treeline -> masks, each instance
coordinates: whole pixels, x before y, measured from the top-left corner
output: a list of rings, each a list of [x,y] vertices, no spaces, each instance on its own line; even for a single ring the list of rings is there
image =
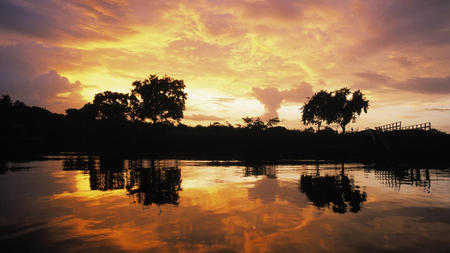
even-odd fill
[[[0,139],[3,157],[20,156],[24,154],[46,154],[52,152],[83,152],[99,154],[207,159],[324,159],[344,161],[401,160],[447,160],[446,148],[450,143],[449,135],[438,131],[404,131],[385,133],[364,131],[339,134],[329,127],[316,131],[311,128],[303,130],[290,130],[276,125],[280,122],[277,117],[264,122],[258,118],[244,117],[242,125],[214,123],[207,126],[190,127],[180,123],[183,116],[187,95],[184,91],[185,86],[183,81],[164,76],[151,75],[146,79],[133,82],[130,93],[122,93],[107,91],[96,94],[93,101],[78,109],[68,109],[65,115],[52,113],[42,108],[28,106],[5,95],[0,99]],[[359,90],[350,95],[350,90],[346,88],[329,93],[324,91],[316,93],[303,108],[303,122],[315,124],[339,122],[342,128],[368,107],[368,102]]]
[[[0,109],[2,121],[0,135],[3,158],[22,156],[29,154],[46,154],[54,152],[81,152],[99,154],[127,156],[164,157],[203,159],[251,159],[257,160],[278,159],[310,159],[348,161],[364,161],[368,162],[378,160],[405,161],[419,160],[444,162],[449,160],[446,147],[450,144],[449,134],[433,131],[405,131],[382,133],[382,141],[376,140],[366,132],[339,134],[332,130],[324,130],[316,132],[309,130],[290,130],[275,125],[278,121],[264,122],[258,119],[246,118],[244,125],[239,127],[215,123],[208,126],[191,127],[181,124],[176,125],[165,122],[150,123],[139,121],[105,119],[82,119],[70,114],[54,114],[42,108],[28,106],[18,101],[13,102],[8,96],[3,96],[0,102]],[[389,143],[388,149],[384,143]]]

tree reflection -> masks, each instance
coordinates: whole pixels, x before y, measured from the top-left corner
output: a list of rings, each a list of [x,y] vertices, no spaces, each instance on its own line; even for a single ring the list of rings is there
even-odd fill
[[[110,158],[105,158],[101,157],[99,164],[99,169],[90,169],[89,172],[90,178],[89,176],[90,186],[91,190],[102,190],[100,191],[123,189],[125,186],[125,178],[126,172],[124,169],[124,161],[120,159]]]
[[[276,166],[270,165],[253,164],[251,165],[247,165],[245,168],[244,175],[245,177],[252,176],[259,176],[264,175],[270,178],[277,178],[276,173]]]
[[[130,172],[130,178],[127,182],[126,188],[129,195],[136,199],[138,203],[145,205],[150,205],[153,203],[158,205],[167,204],[172,204],[177,205],[179,197],[178,193],[181,189],[181,173],[179,168],[171,168],[157,169],[153,167],[148,169],[132,170]]]
[[[353,180],[343,174],[343,170],[340,175],[332,176],[327,175],[325,176],[320,176],[318,172],[315,176],[307,175],[301,175],[300,182],[299,191],[306,194],[309,200],[316,206],[320,208],[327,207],[331,207],[334,212],[339,213],[344,213],[348,211],[355,213],[359,212],[361,209],[361,204],[366,201],[368,195],[364,192],[360,193],[359,186],[355,186]]]
[[[96,165],[95,158],[92,156],[78,155],[76,156],[68,156],[63,158],[63,170],[81,170],[85,172],[87,174],[90,170],[95,169]]]
[[[141,160],[128,160],[126,163],[124,160],[111,157],[101,157],[96,164],[96,159],[85,156],[78,156],[76,157],[69,157],[64,160],[63,165],[63,170],[80,170],[89,175],[90,189],[104,191],[111,190],[126,189],[128,195],[132,197],[135,202],[145,205],[150,205],[154,204],[158,205],[169,204],[178,205],[179,193],[181,189],[181,170],[175,165],[165,165],[157,164],[153,161],[149,162]]]

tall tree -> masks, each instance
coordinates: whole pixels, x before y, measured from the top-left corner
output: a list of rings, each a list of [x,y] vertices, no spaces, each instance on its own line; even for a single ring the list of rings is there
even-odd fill
[[[330,107],[329,109],[331,98],[331,93],[324,90],[321,90],[313,95],[308,102],[305,103],[302,107],[302,122],[307,125],[312,124],[317,126],[319,131],[321,126],[322,122],[328,121],[332,121],[332,117]]]
[[[302,110],[302,120],[305,125],[312,124],[318,125],[318,131],[323,121],[328,124],[335,123],[339,124],[344,132],[347,124],[351,121],[355,121],[357,116],[363,111],[366,113],[369,106],[369,102],[365,97],[363,93],[359,90],[352,93],[349,88],[341,88],[343,89],[336,90],[332,92],[328,92],[323,90],[314,94],[308,102],[303,105]]]
[[[144,121],[147,119],[151,120],[153,123],[172,120],[179,121],[183,118],[183,112],[185,108],[185,102],[187,98],[187,94],[184,91],[185,85],[183,80],[177,80],[167,76],[159,77],[156,75],[150,75],[148,78],[141,81],[137,81],[133,82],[132,96],[135,96],[137,102],[134,105],[136,115],[140,120]]]

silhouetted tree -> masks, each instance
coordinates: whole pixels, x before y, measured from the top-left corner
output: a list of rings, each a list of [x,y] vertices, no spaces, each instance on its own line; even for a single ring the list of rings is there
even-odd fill
[[[313,95],[308,102],[303,105],[302,110],[302,120],[305,125],[312,124],[317,125],[319,132],[322,122],[327,121],[331,118],[329,106],[331,98],[331,93],[326,91],[322,90]]]
[[[98,117],[101,119],[106,119],[113,120],[124,121],[132,117],[131,114],[132,109],[131,109],[134,97],[127,94],[108,91],[96,94],[93,102],[94,108],[98,109]]]
[[[242,118],[242,119],[246,125],[247,130],[248,129],[255,130],[263,130],[267,127],[266,125],[259,117],[255,119],[248,117],[244,117],[246,118]]]
[[[156,75],[150,75],[148,78],[141,81],[137,81],[133,82],[132,95],[136,97],[137,101],[134,105],[137,118],[143,121],[150,119],[153,123],[171,120],[180,121],[183,117],[183,112],[185,108],[185,101],[187,98],[187,93],[184,93],[185,85],[183,80],[177,80],[167,76],[159,77]]]
[[[266,124],[267,126],[267,127],[271,128],[269,127],[274,127],[280,123],[280,121],[278,117],[274,117],[276,118],[272,118],[268,120]]]
[[[367,113],[367,110],[369,105],[369,101],[365,99],[364,95],[359,89],[352,94],[349,88],[341,88],[343,89],[336,90],[332,92],[322,91],[315,93],[308,102],[303,105],[302,110],[302,120],[304,124],[316,124],[319,132],[322,122],[326,122],[328,124],[335,123],[339,124],[344,132],[347,124],[351,121],[356,121],[356,116],[361,114],[362,110]],[[351,94],[351,100],[349,98]]]
[[[3,111],[3,109],[8,109],[12,107],[12,103],[11,98],[7,95],[2,95],[2,98],[0,100],[0,107]]]
[[[2,123],[0,127],[1,130],[3,131],[7,131],[7,125],[9,125],[8,121],[10,121],[10,117],[11,109],[13,105],[10,97],[4,94],[0,100],[0,116]]]
[[[344,133],[346,125],[352,121],[354,122],[356,120],[356,116],[361,114],[362,110],[366,113],[369,106],[369,101],[365,98],[363,93],[359,90],[355,91],[352,95],[350,89],[346,88],[342,88],[342,89],[334,91],[332,102],[332,107],[334,110],[332,122],[334,122],[340,125]],[[347,98],[351,95],[351,99]]]

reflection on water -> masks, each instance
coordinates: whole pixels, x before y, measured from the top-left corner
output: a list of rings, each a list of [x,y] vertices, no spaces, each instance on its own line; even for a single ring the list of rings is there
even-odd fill
[[[412,185],[417,187],[421,187],[429,191],[431,187],[430,170],[426,168],[422,169],[415,168],[417,169],[399,169],[395,170],[379,169],[374,170],[375,176],[379,182],[390,187],[400,190],[401,185]]]
[[[270,178],[276,179],[276,167],[273,165],[264,165],[256,164],[258,165],[246,166],[245,168],[245,172],[244,176],[246,177],[251,176],[259,176],[264,175]]]
[[[446,169],[392,169],[369,167],[358,164],[337,165],[333,164],[251,165],[232,161],[224,162],[161,160],[125,160],[113,158],[73,155],[52,157],[48,160],[16,164],[0,163],[0,246],[3,252],[162,252],[356,252],[444,252],[450,250],[450,171]]]
[[[341,175],[333,176],[318,176],[302,175],[300,181],[300,191],[308,196],[309,200],[312,201],[315,206],[320,207],[330,207],[330,203],[333,211],[337,213],[346,213],[348,204],[350,206],[349,211],[355,213],[361,210],[361,203],[366,201],[367,197],[366,192],[360,193],[359,187],[354,185],[354,182],[342,173]]]
[[[169,204],[177,205],[179,196],[178,192],[181,190],[181,173],[179,168],[175,166],[171,167],[166,165],[162,166],[153,160],[148,163],[144,163],[143,160],[131,160],[125,161],[120,159],[110,158],[100,158],[97,165],[95,160],[91,157],[78,156],[66,158],[63,163],[63,170],[80,170],[89,175],[90,189],[104,191],[111,190],[126,189],[128,194],[139,203],[145,205],[158,204],[156,205]]]

